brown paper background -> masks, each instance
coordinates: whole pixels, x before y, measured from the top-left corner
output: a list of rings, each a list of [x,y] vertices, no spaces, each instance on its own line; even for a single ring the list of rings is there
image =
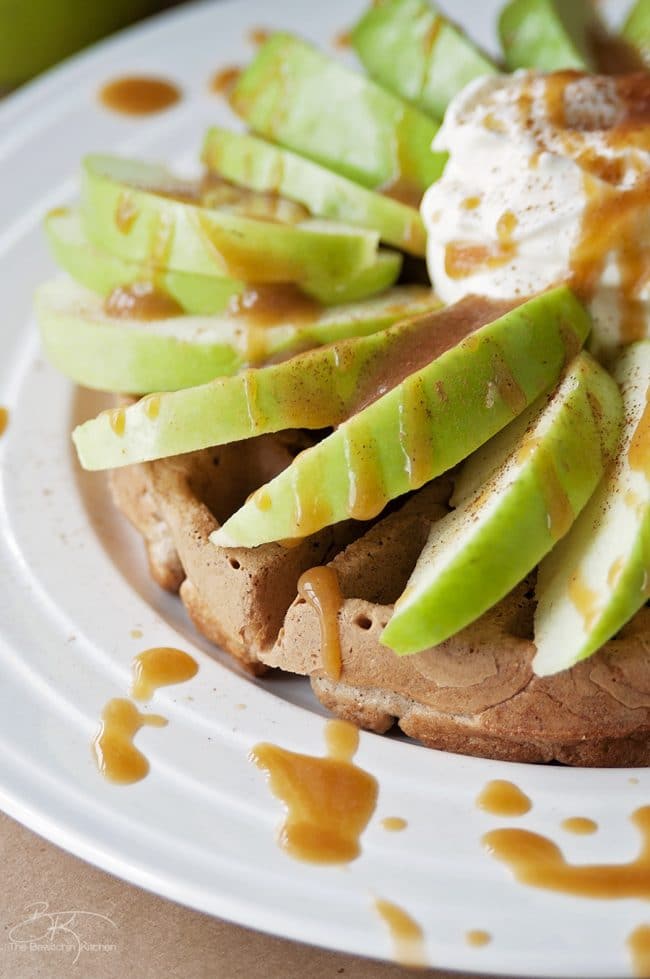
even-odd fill
[[[8,979],[132,979],[172,979],[339,979],[414,979],[471,979],[459,973],[408,970],[398,966],[325,951],[239,927],[186,908],[142,890],[101,871],[53,845],[0,813],[0,843],[2,883],[0,890],[0,977]],[[34,901],[48,901],[50,910],[82,909],[109,916],[117,928],[89,919],[75,926],[84,941],[115,945],[111,951],[82,951],[75,966],[73,951],[36,950],[11,948],[8,932],[26,917],[24,907]],[[56,944],[63,943],[60,935],[54,939]]]

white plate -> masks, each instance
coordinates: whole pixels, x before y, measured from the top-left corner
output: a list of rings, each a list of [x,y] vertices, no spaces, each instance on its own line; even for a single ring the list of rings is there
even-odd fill
[[[0,803],[6,811],[50,839],[117,875],[185,904],[270,932],[346,951],[390,958],[390,938],[372,908],[373,894],[392,899],[422,923],[431,965],[514,975],[622,976],[631,973],[624,939],[650,912],[642,902],[589,902],[522,887],[483,850],[480,835],[500,822],[477,810],[473,800],[488,778],[513,778],[535,801],[522,825],[559,837],[559,821],[568,815],[589,815],[600,824],[598,835],[560,841],[571,860],[629,860],[639,843],[627,817],[636,806],[649,801],[650,773],[622,771],[584,771],[516,766],[446,755],[393,739],[363,734],[357,761],[380,780],[380,804],[363,840],[363,856],[343,871],[293,863],[273,843],[281,808],[246,755],[260,739],[320,754],[324,722],[302,679],[253,683],[196,637],[178,603],[149,582],[140,542],[111,508],[101,476],[83,476],[75,465],[68,437],[72,422],[95,411],[99,399],[76,391],[42,361],[30,316],[31,290],[53,271],[38,223],[47,209],[74,196],[78,159],[87,150],[107,150],[185,163],[195,158],[203,131],[209,123],[228,122],[228,110],[205,87],[212,71],[251,56],[245,32],[252,26],[290,27],[325,45],[359,13],[362,3],[339,0],[313,6],[301,0],[242,0],[180,9],[101,45],[27,88],[0,107],[0,253],[1,309],[0,403],[11,407],[11,425],[1,442],[0,569]],[[89,747],[104,702],[127,691],[131,657],[143,647],[164,644],[193,649],[201,664],[198,676],[186,685],[158,693],[154,705],[170,718],[168,729],[144,729],[138,739],[153,764],[149,777],[131,788],[114,787],[96,773]],[[101,82],[130,71],[159,73],[181,83],[186,96],[179,106],[145,122],[124,118],[101,109],[95,97]],[[450,5],[484,44],[491,44],[495,3],[470,0]],[[492,932],[493,944],[477,950],[465,945],[465,932],[474,927]],[[408,831],[389,836],[379,823],[387,815],[404,816]]]

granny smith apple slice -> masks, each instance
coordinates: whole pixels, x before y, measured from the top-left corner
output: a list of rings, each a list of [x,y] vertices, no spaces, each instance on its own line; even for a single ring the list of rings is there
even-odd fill
[[[268,541],[306,536],[325,526],[348,518],[371,519],[379,513],[387,502],[445,472],[498,432],[557,380],[568,355],[581,345],[589,330],[588,316],[568,288],[560,287],[516,307],[472,296],[427,318],[431,341],[447,340],[446,347],[435,357],[426,343],[406,361],[395,359],[385,363],[385,379],[375,393],[387,392],[364,408],[362,397],[357,413],[317,445],[300,454],[285,471],[257,492],[214,536],[214,542],[226,546],[254,546]]]
[[[302,203],[315,215],[378,231],[382,240],[417,256],[424,256],[426,251],[426,233],[419,212],[414,208],[368,189],[310,160],[254,136],[213,127],[206,134],[201,158],[209,170],[230,181],[265,192],[271,192]]]
[[[150,283],[159,293],[169,297],[181,307],[179,311],[195,315],[207,315],[223,312],[232,300],[246,291],[246,283],[231,279],[194,274],[153,267],[149,264],[126,261],[91,243],[86,237],[78,213],[64,209],[59,209],[46,216],[45,227],[51,249],[59,265],[80,284],[104,296],[126,286]],[[387,249],[379,249],[372,264],[350,279],[331,285],[312,282],[309,290],[311,297],[328,305],[356,302],[386,290],[396,282],[402,268],[402,255]]]
[[[646,65],[650,64],[650,0],[638,0],[631,9],[624,25],[622,32],[623,39],[633,46],[642,58]]]
[[[294,349],[303,350],[350,336],[372,334],[404,318],[435,308],[440,303],[429,290],[413,287],[394,288],[374,300],[316,311],[310,320],[282,318],[277,324],[260,324],[254,315],[180,316],[144,321],[108,315],[102,298],[67,280],[55,280],[41,286],[36,293],[36,314],[44,347],[49,358],[55,366],[78,383],[101,390],[147,393],[154,391],[176,390],[204,383],[218,376],[235,374],[248,364],[260,363],[270,358],[288,356]]]
[[[433,356],[445,337],[440,331],[435,335],[427,318],[416,318],[370,336],[345,340],[304,353],[278,364],[248,370],[233,377],[220,377],[207,384],[179,391],[149,395],[119,412],[120,424],[116,425],[116,410],[106,411],[75,429],[73,437],[82,466],[87,469],[102,469],[143,462],[291,428],[319,429],[340,424],[355,410],[360,400],[365,401],[385,387],[387,372],[391,364],[410,364],[423,356]]]
[[[592,71],[596,68],[594,56],[590,43],[598,24],[594,3],[590,0],[511,0],[502,11],[499,21],[499,33],[507,66],[512,70],[519,68],[535,68],[548,72],[571,68]]]
[[[415,653],[443,642],[483,614],[520,582],[567,531],[595,489],[616,449],[623,412],[619,390],[610,375],[586,352],[578,356],[551,398],[544,398],[485,447],[466,467],[470,492],[463,485],[464,473],[460,475],[458,495],[462,501],[449,515],[433,527],[411,577],[380,640],[400,655]]]
[[[479,76],[495,73],[497,69],[489,58],[480,52],[464,33],[448,21],[434,4],[424,0],[384,0],[371,6],[351,32],[353,46],[367,71],[378,82],[427,113],[441,120],[451,99],[469,82]]]
[[[88,156],[84,162],[82,180],[82,216],[85,233],[93,243],[126,260],[149,264],[154,267],[202,275],[233,278],[251,282],[290,282],[307,287],[312,279],[323,289],[352,279],[376,260],[379,237],[376,232],[318,220],[306,220],[292,225],[244,217],[229,210],[203,207],[188,201],[192,189],[161,167],[109,156]]]
[[[622,390],[625,419],[623,434],[615,462],[569,534],[540,565],[537,583],[537,607],[535,621],[535,642],[538,650],[532,666],[539,676],[556,673],[593,654],[623,626],[650,597],[650,339],[631,345],[622,353],[612,370]]]
[[[231,105],[253,130],[274,142],[295,151],[368,188],[399,187],[420,196],[441,174],[447,156],[430,151],[438,127],[435,121],[373,82],[323,54],[309,44],[288,34],[279,33],[272,36],[260,49],[256,57],[240,78],[231,95]]]
[[[232,279],[198,275],[165,269],[154,269],[146,263],[126,261],[91,243],[84,232],[78,212],[68,209],[58,209],[47,214],[45,228],[50,248],[59,266],[83,286],[106,297],[115,289],[137,283],[153,282],[157,288],[177,302],[187,314],[206,315],[221,312],[226,309],[231,299],[244,291],[245,284]]]

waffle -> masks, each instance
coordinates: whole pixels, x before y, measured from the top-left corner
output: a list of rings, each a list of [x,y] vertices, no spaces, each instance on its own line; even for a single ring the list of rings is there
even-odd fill
[[[163,588],[178,591],[199,631],[235,656],[248,671],[261,675],[269,666],[309,677],[317,698],[336,715],[381,734],[397,723],[404,733],[428,746],[449,751],[520,762],[556,762],[585,766],[650,766],[650,610],[646,607],[593,657],[556,676],[538,678],[532,672],[533,645],[534,575],[465,630],[433,649],[400,659],[378,640],[413,569],[433,522],[445,514],[452,487],[447,477],[432,482],[372,525],[352,522],[323,530],[290,548],[274,542],[252,549],[214,547],[207,538],[252,492],[279,472],[311,441],[304,434],[289,432],[119,470],[111,474],[114,500],[145,538],[152,575]],[[309,567],[329,563],[336,572],[343,597],[338,617],[343,669],[339,681],[328,679],[322,664],[320,626],[316,612],[297,592],[298,578]]]

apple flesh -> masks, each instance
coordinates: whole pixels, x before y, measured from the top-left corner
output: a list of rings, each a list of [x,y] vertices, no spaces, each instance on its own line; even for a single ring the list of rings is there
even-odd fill
[[[231,95],[231,105],[255,132],[373,190],[399,183],[408,186],[421,195],[441,174],[447,156],[430,151],[438,127],[435,121],[373,82],[323,54],[311,45],[289,34],[276,33],[261,47],[256,57],[240,78]]]
[[[626,624],[650,596],[650,339],[629,346],[613,365],[613,375],[622,390],[625,422],[616,460],[570,533],[542,563],[538,572],[535,629],[537,653],[533,662],[534,671],[541,676],[556,673],[593,654]]]
[[[203,144],[202,159],[208,170],[227,180],[261,192],[273,193],[301,203],[314,215],[378,231],[382,241],[422,258],[426,252],[426,232],[418,211],[398,201],[370,190],[290,151],[251,135],[213,127],[207,133]]]
[[[463,301],[481,307],[480,327],[424,366],[412,363],[396,384],[387,379],[387,393],[358,412],[317,445],[300,454],[286,470],[260,490],[215,533],[213,541],[224,546],[254,546],[269,541],[306,536],[323,527],[349,518],[372,519],[390,501],[451,468],[499,431],[555,383],[568,356],[582,345],[590,327],[587,314],[567,287],[560,287],[534,298],[514,309],[475,298]],[[429,330],[442,336],[462,321],[471,307],[458,304],[430,316]]]
[[[376,261],[379,237],[376,232],[320,220],[308,220],[292,225],[244,217],[226,210],[199,206],[179,198],[191,195],[193,189],[161,167],[109,156],[90,156],[85,159],[82,174],[82,216],[84,232],[93,243],[125,260],[180,272],[265,283],[271,282],[294,283],[308,291],[312,283],[322,291],[350,281]]]
[[[595,71],[596,65],[589,41],[598,24],[594,3],[590,0],[511,0],[502,11],[499,21],[499,32],[507,67],[511,70],[522,68],[534,68],[548,72],[572,68],[580,70]]]
[[[183,316],[143,322],[112,317],[106,315],[102,299],[68,280],[54,280],[43,285],[37,290],[35,303],[36,315],[44,348],[53,365],[79,384],[101,390],[145,393],[177,390],[205,383],[218,376],[235,374],[245,366],[338,340],[349,336],[368,335],[386,328],[401,319],[435,308],[440,303],[429,290],[416,287],[401,287],[390,290],[373,300],[326,309],[309,323],[283,321],[277,325],[260,326],[244,314],[207,317]]]
[[[442,118],[451,99],[468,83],[476,77],[495,73],[497,69],[491,60],[480,52],[462,31],[448,21],[435,5],[423,0],[386,0],[370,7],[353,29],[352,42],[357,55],[371,77],[391,91],[438,119]]]
[[[73,437],[82,467],[92,470],[111,468],[175,455],[291,428],[319,429],[340,424],[353,412],[360,390],[373,391],[382,385],[387,360],[407,362],[415,356],[428,331],[428,324],[420,319],[414,319],[366,337],[348,339],[298,355],[280,364],[249,370],[232,377],[220,377],[207,384],[175,392],[150,395],[121,411],[121,422],[116,430],[114,410],[109,410],[76,428]]]
[[[405,591],[396,604],[394,613],[380,641],[402,656],[436,646],[481,616],[525,577],[567,531],[595,489],[616,449],[622,417],[622,405],[618,387],[606,371],[586,352],[579,355],[550,399],[546,397],[480,450],[461,473],[452,503],[457,508],[434,525]]]

